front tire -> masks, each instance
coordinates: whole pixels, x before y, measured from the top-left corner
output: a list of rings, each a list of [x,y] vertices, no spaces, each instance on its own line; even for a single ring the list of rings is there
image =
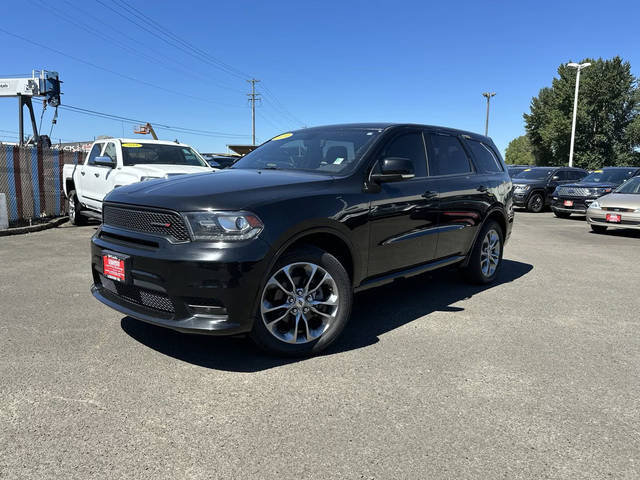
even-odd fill
[[[70,223],[74,225],[79,226],[87,225],[88,221],[87,217],[83,216],[81,212],[82,210],[75,190],[73,190],[68,194],[67,205],[67,209]]]
[[[353,298],[353,293],[350,278],[343,265],[330,253],[313,246],[304,246],[284,253],[268,275],[260,293],[251,337],[258,346],[269,353],[285,356],[307,356],[317,354],[333,343],[343,330],[350,316]]]
[[[591,230],[595,233],[602,234],[606,233],[608,227],[607,226],[603,226],[591,224],[590,226]]]
[[[554,211],[554,213],[556,217],[565,219],[570,218],[571,214],[571,213],[556,211]]]
[[[527,203],[527,210],[534,213],[540,213],[544,208],[544,199],[541,193],[532,193]]]
[[[480,233],[477,238],[472,250],[466,267],[462,268],[462,272],[469,283],[480,284],[487,284],[493,282],[498,275],[502,263],[504,239],[504,234],[499,224],[493,220],[488,220],[484,225]]]

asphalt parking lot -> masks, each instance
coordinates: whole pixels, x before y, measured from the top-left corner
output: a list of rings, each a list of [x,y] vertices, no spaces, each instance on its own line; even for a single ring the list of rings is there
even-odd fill
[[[402,478],[638,478],[640,474],[640,292],[640,232],[620,231],[605,236],[590,233],[583,219],[557,220],[551,213],[533,214],[518,212],[499,284],[487,289],[460,284],[454,271],[424,276],[358,294],[353,318],[342,339],[322,357],[293,361],[264,356],[247,339],[186,336],[141,323],[102,306],[89,294],[88,241],[96,227],[65,227],[27,235],[0,238],[0,478],[266,478],[379,479]]]

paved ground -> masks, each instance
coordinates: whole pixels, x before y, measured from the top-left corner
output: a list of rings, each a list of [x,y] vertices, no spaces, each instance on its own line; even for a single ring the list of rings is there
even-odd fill
[[[461,284],[453,272],[419,278],[357,295],[355,313],[341,343],[320,358],[291,362],[262,356],[247,340],[184,336],[127,319],[96,302],[89,293],[88,240],[95,227],[66,227],[23,236],[0,238],[0,478],[261,478],[285,479],[498,478],[638,478],[640,474],[640,273],[640,233],[621,233],[603,236],[589,233],[583,220],[559,220],[549,214],[518,213],[500,284],[486,290]]]

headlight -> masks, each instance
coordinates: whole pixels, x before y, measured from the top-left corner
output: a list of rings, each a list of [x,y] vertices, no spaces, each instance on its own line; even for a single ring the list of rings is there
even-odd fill
[[[141,182],[152,180],[160,179],[161,178],[166,178],[164,177],[145,176],[142,176],[140,179]]]
[[[596,200],[589,205],[589,208],[594,208],[599,209],[600,207],[599,202]]]
[[[264,226],[260,219],[257,216],[247,212],[195,212],[185,214],[194,240],[209,241],[235,241],[246,240],[254,238],[261,232]]]

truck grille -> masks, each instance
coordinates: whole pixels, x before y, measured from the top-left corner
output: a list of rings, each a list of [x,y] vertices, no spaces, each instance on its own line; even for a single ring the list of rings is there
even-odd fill
[[[581,187],[558,187],[557,191],[558,195],[562,196],[577,197],[585,197],[591,195],[591,191],[589,188]]]
[[[116,227],[127,230],[158,235],[172,239],[178,242],[184,242],[190,240],[189,234],[183,218],[175,212],[171,212],[122,207],[111,205],[104,205],[103,210],[103,224]]]
[[[100,280],[103,287],[114,295],[127,301],[153,309],[174,314],[175,310],[173,303],[170,298],[160,293],[119,282],[116,282],[100,274]]]

